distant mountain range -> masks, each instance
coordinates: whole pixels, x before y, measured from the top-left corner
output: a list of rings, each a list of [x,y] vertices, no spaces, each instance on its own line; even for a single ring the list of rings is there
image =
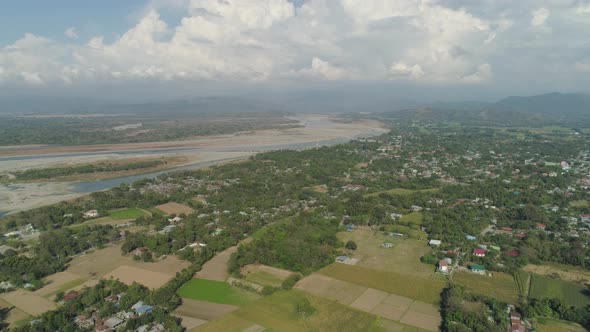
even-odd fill
[[[503,123],[507,122],[522,123],[533,122],[554,123],[574,123],[578,121],[590,122],[590,95],[574,93],[553,93],[531,96],[511,96],[495,102],[466,101],[462,102],[422,102],[409,99],[397,99],[389,96],[387,89],[375,89],[346,93],[342,91],[312,90],[306,92],[260,97],[198,97],[140,103],[107,102],[94,99],[47,97],[0,97],[0,114],[63,113],[77,114],[90,113],[121,113],[148,114],[155,116],[170,113],[190,115],[208,113],[242,113],[275,111],[305,113],[351,112],[377,113],[387,117],[402,119],[427,119],[439,121],[453,121],[458,120],[467,121]]]

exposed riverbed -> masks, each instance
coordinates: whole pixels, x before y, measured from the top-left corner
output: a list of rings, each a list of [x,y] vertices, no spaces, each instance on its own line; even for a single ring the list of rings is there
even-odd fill
[[[352,123],[335,122],[332,117],[313,115],[297,116],[303,127],[283,130],[264,130],[239,134],[208,137],[176,142],[164,142],[78,147],[42,147],[33,149],[25,148],[18,155],[13,149],[10,154],[0,154],[0,172],[4,172],[57,165],[83,163],[135,157],[180,155],[189,157],[193,162],[186,165],[156,172],[96,181],[64,182],[22,183],[7,185],[0,185],[0,217],[6,214],[41,206],[115,187],[123,183],[128,183],[144,178],[152,178],[170,171],[196,169],[245,158],[257,152],[285,149],[302,149],[344,143],[354,138],[375,136],[388,131],[378,121],[364,121]]]

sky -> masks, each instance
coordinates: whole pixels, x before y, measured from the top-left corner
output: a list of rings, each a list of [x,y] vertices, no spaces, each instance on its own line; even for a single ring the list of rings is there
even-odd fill
[[[373,85],[402,97],[411,91],[413,95],[452,100],[463,99],[491,99],[506,95],[545,93],[550,91],[587,92],[590,85],[590,0],[255,0],[112,0],[90,1],[68,0],[4,0],[0,12],[0,89],[13,93],[91,94],[96,91],[142,95],[141,91],[150,91],[150,95],[216,93],[231,91],[330,89],[370,89]]]

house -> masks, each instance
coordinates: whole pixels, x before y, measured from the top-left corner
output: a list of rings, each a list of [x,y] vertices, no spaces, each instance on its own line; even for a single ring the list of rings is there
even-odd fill
[[[336,262],[342,263],[346,263],[349,259],[349,257],[347,256],[340,256],[336,258]]]
[[[496,251],[500,251],[501,249],[499,246],[491,245],[490,244],[489,248]]]
[[[135,309],[135,311],[138,315],[147,314],[151,313],[153,311],[153,307],[149,305],[143,305]]]
[[[74,323],[79,327],[83,329],[88,329],[94,326],[95,322],[94,319],[85,315],[79,315],[74,319]]]
[[[440,246],[442,242],[441,240],[434,239],[430,239],[432,240],[429,240],[428,244],[431,246]]]
[[[182,221],[182,218],[181,218],[177,216],[176,216],[173,218],[167,220],[172,223],[176,223]]]
[[[477,248],[473,250],[473,255],[477,257],[484,257],[486,256],[486,252],[485,250],[480,248]]]
[[[77,292],[73,291],[64,296],[63,300],[65,301],[69,301],[74,299],[75,298],[79,295]]]
[[[467,240],[472,241],[476,240],[476,237],[471,235],[467,235],[466,238]]]
[[[507,255],[511,257],[518,257],[520,255],[518,251],[514,250],[510,250],[512,251],[507,252]]]
[[[537,228],[541,230],[545,230],[546,229],[546,225],[541,223],[538,223],[537,226]]]
[[[414,212],[420,212],[422,209],[422,207],[416,205],[412,205],[410,209]]]
[[[402,237],[405,235],[401,233],[392,232],[391,234],[390,232],[390,236],[397,237]]]
[[[447,261],[443,260],[442,260],[438,262],[438,271],[440,272],[447,273],[449,270],[449,265]]]
[[[476,264],[469,266],[469,270],[474,273],[483,274],[485,274],[486,271],[484,266],[480,265],[474,265]]]
[[[355,225],[350,224],[346,226],[347,231],[351,232],[354,231],[355,227]]]
[[[391,213],[390,216],[391,219],[396,220],[397,220],[403,217],[403,215],[401,214],[395,213]]]
[[[392,248],[393,246],[393,244],[388,242],[385,242],[381,244],[381,247],[384,248]]]
[[[133,252],[135,256],[141,256],[143,253],[148,251],[149,250],[145,247],[139,247],[141,248],[136,248]]]
[[[125,322],[123,320],[116,317],[111,317],[104,321],[104,325],[109,328],[113,330]]]
[[[582,214],[581,217],[581,222],[588,223],[590,223],[590,214]]]
[[[85,218],[94,218],[98,216],[99,214],[97,210],[93,209],[84,213],[83,216]]]

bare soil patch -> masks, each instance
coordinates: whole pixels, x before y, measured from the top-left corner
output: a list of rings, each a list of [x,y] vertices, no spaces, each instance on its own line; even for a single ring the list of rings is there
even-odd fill
[[[45,280],[46,285],[44,287],[37,290],[33,293],[45,297],[59,292],[62,287],[67,284],[75,281],[80,279],[80,276],[66,271],[62,271],[64,272],[59,272],[52,275],[48,276]]]
[[[179,215],[183,213],[187,215],[195,211],[193,209],[185,205],[174,202],[171,202],[167,203],[156,206],[156,208],[162,211],[167,214],[174,214]]]
[[[405,324],[414,326],[431,331],[438,331],[440,323],[441,322],[440,317],[437,317],[425,314],[412,310],[408,310],[404,315],[400,321],[400,322]]]
[[[407,310],[406,308],[401,307],[382,302],[375,307],[375,308],[370,312],[374,314],[390,320],[399,321]]]
[[[174,312],[176,314],[189,317],[206,320],[212,320],[226,314],[234,311],[238,309],[239,307],[232,305],[221,304],[203,301],[189,299],[183,298],[182,301],[183,301],[182,305],[177,308]]]
[[[9,328],[14,326],[14,324],[23,320],[30,318],[31,316],[25,312],[7,302],[0,299],[0,308],[10,308],[10,310],[7,315],[5,319],[5,321],[9,326]]]
[[[363,311],[370,312],[378,305],[384,300],[386,299],[389,294],[385,292],[378,290],[369,288],[360,296],[353,302],[349,305],[352,307]]]
[[[219,281],[224,281],[230,276],[227,270],[229,259],[231,254],[237,251],[238,246],[233,246],[219,253],[210,260],[205,263],[200,271],[195,274],[195,277],[198,278]]]
[[[29,291],[21,289],[7,293],[1,295],[0,298],[6,302],[20,309],[29,315],[36,316],[55,309],[58,306],[53,302],[48,300],[41,296]]]
[[[249,264],[251,265],[247,265],[242,268],[241,273],[246,273],[258,271],[262,271],[276,276],[282,279],[285,279],[294,274],[292,271],[282,269],[269,266],[265,265],[253,264]]]
[[[111,278],[117,279],[125,284],[130,285],[136,282],[145,286],[151,289],[159,288],[169,281],[173,277],[168,274],[146,270],[146,269],[128,266],[120,266],[103,277],[104,278]]]
[[[187,332],[199,326],[207,323],[209,321],[201,319],[185,316],[180,315],[176,315],[176,317],[178,317],[182,319],[181,324],[181,326],[185,328]]]

